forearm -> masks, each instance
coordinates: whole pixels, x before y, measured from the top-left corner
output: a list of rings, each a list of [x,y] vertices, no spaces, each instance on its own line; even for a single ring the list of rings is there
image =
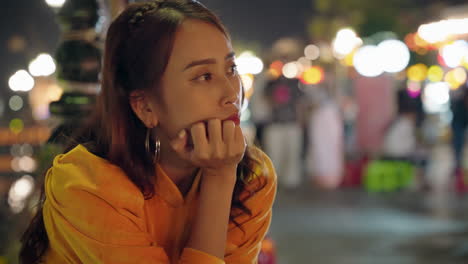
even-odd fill
[[[229,219],[231,205],[232,195],[234,184],[231,183],[209,180],[202,178],[200,193],[199,207],[195,217],[191,235],[187,245],[188,247],[196,249],[217,257],[224,260],[224,254],[226,242]],[[215,175],[220,179],[227,179],[222,175]],[[235,170],[234,173],[233,177],[235,180]]]

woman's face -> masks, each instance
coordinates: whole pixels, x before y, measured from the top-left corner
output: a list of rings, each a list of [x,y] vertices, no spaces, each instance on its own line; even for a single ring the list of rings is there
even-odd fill
[[[179,27],[176,33],[172,52],[161,82],[161,93],[163,105],[156,107],[160,110],[158,115],[159,127],[170,138],[174,138],[183,129],[188,129],[195,123],[215,118],[225,120],[235,114],[239,115],[242,93],[240,79],[235,68],[234,55],[230,42],[220,30],[211,24],[197,20],[187,19]]]

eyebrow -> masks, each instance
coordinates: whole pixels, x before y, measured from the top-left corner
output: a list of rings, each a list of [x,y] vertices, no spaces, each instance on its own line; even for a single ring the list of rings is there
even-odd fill
[[[216,59],[212,58],[207,58],[209,59],[205,59],[193,61],[184,67],[183,71],[185,71],[190,68],[195,66],[209,64],[216,64]],[[227,60],[235,57],[235,52],[230,52],[225,56],[225,60]]]

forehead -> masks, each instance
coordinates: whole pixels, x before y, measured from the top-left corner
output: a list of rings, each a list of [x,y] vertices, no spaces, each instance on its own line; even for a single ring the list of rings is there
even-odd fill
[[[215,26],[206,22],[192,19],[186,19],[178,28],[175,35],[174,43],[168,66],[178,66],[185,65],[191,61],[210,58],[224,60],[225,56],[232,51],[231,44],[224,34]]]

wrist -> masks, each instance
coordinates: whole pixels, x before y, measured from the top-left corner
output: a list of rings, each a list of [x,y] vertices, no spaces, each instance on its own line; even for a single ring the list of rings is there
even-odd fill
[[[235,167],[219,169],[203,169],[202,176],[203,182],[213,184],[217,186],[234,186],[235,183],[237,178],[237,166]]]

